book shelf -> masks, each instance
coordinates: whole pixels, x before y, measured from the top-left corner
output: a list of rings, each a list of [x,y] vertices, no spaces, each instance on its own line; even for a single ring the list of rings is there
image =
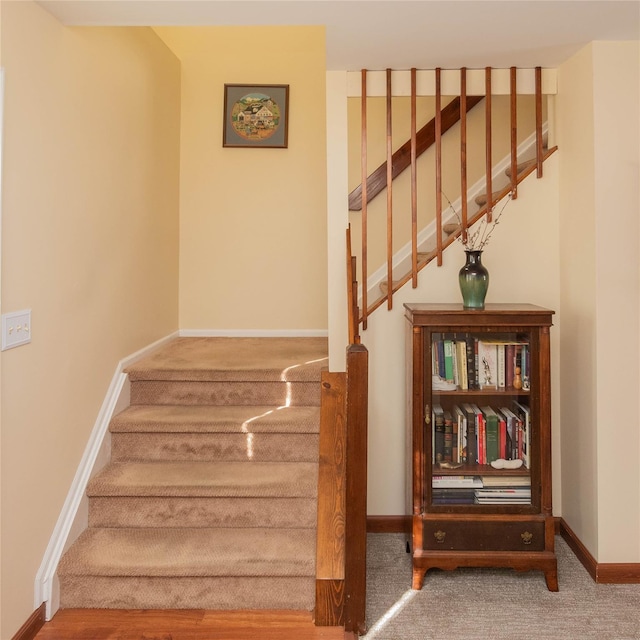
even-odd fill
[[[508,567],[518,570],[543,570],[548,590],[558,591],[551,486],[550,333],[553,311],[527,304],[488,304],[483,311],[467,310],[456,304],[404,304],[407,327],[407,441],[410,478],[408,482],[408,503],[413,517],[412,538],[413,589],[420,589],[429,568],[451,570],[461,567]]]

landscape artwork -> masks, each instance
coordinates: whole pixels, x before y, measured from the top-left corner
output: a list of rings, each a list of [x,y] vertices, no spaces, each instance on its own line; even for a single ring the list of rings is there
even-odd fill
[[[288,99],[289,89],[288,85],[247,85],[225,84],[223,147],[249,147],[286,148],[288,143]]]

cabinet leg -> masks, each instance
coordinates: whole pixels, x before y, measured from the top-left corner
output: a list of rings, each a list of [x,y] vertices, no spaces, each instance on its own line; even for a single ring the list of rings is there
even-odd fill
[[[549,570],[544,572],[547,587],[549,591],[557,592],[559,589],[557,574],[557,569]]]
[[[424,578],[426,573],[426,568],[418,568],[414,567],[413,570],[412,589],[417,590],[421,590],[423,585]]]

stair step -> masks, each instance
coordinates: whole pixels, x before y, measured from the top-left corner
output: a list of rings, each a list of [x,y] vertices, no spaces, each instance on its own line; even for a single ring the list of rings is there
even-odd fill
[[[321,372],[327,365],[327,338],[179,338],[129,368],[131,405],[110,422],[111,460],[87,485],[89,527],[63,556],[58,568],[62,608],[186,609],[313,609],[315,598],[315,569]]]
[[[182,497],[138,497],[132,496],[108,497],[90,497],[89,502],[89,527],[181,527],[241,527],[314,528],[317,523],[317,502],[315,497],[251,498],[207,497],[192,497],[185,501]]]
[[[242,434],[216,433],[113,433],[111,440],[111,461],[116,462],[133,462],[192,461],[196,462],[229,461],[241,462],[249,460],[267,462],[312,462],[318,460],[319,444],[319,434],[271,433],[248,433]]]
[[[160,608],[204,608],[211,609],[238,608],[240,602],[244,608],[313,608],[315,584],[315,531],[306,529],[235,528],[231,529],[198,528],[194,529],[127,528],[123,529],[87,529],[63,557],[58,568],[61,590],[61,607],[109,607],[135,609]]]
[[[235,528],[192,528],[188,529],[162,528],[94,528],[85,530],[61,561],[57,572],[62,575],[181,577],[212,576],[315,576],[315,560],[312,551],[315,547],[315,532],[307,529]]]
[[[140,380],[131,382],[131,404],[136,405],[209,405],[260,406],[267,405],[290,406],[320,406],[320,387],[319,380],[311,382],[202,381]]]
[[[530,159],[517,164],[517,174],[521,173],[532,166],[536,165],[537,162],[536,159]],[[511,165],[504,171],[507,177],[511,178],[512,172]]]
[[[181,406],[161,405],[133,405],[118,414],[111,420],[110,429],[111,433],[140,432],[157,433],[259,433],[319,433],[320,412],[319,407],[309,406],[226,406],[204,405]]]
[[[115,463],[111,462],[90,481],[87,490],[88,497],[99,496],[214,497],[264,498],[271,497],[316,497],[318,464],[309,462],[153,462],[149,463],[139,462]]]
[[[452,222],[454,223],[447,223],[442,226],[442,228],[444,232],[447,236],[449,236],[455,233],[459,230],[461,229],[461,225],[457,222]]]
[[[480,207],[486,206],[488,200],[487,193],[482,193],[484,194],[480,194],[474,198],[474,202]],[[493,199],[494,205],[497,201],[497,197],[503,192],[499,191],[495,191],[497,192],[493,192]]]
[[[266,382],[316,382],[320,379],[322,369],[328,365],[328,340],[324,337],[296,338],[224,338],[178,338],[151,355],[126,368],[130,381],[147,380],[203,381]]]
[[[110,425],[111,437],[111,458],[113,462],[136,461],[246,461],[249,455],[255,461],[318,461],[320,407],[272,407],[194,406],[133,405],[113,418]]]
[[[139,610],[168,609],[184,610],[191,609],[216,610],[262,610],[266,609],[310,611],[315,607],[315,579],[308,577],[147,577],[70,576],[59,577],[61,609],[135,609]]]

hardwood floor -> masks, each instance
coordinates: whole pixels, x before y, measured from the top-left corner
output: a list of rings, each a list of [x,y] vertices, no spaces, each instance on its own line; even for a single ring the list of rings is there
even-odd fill
[[[248,640],[252,639],[267,640],[344,640],[345,636],[341,627],[315,627],[310,612],[276,611],[134,610],[66,609],[58,611],[51,621],[47,622],[37,634],[34,640]]]

